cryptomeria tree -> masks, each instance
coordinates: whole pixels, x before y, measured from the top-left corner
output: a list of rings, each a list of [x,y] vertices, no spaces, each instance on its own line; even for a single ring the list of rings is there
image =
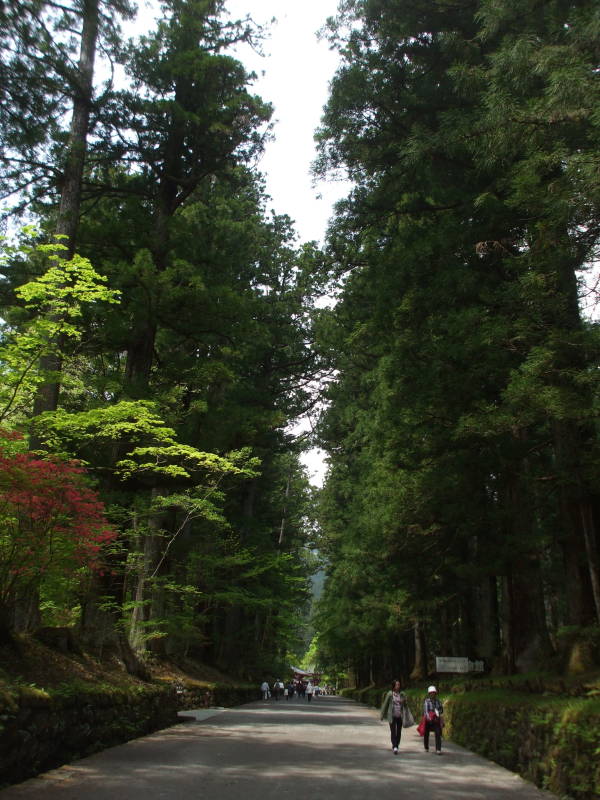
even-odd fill
[[[83,308],[76,340],[50,338],[63,354],[59,408],[36,416],[28,427],[43,448],[86,460],[119,529],[105,574],[94,577],[81,595],[80,633],[91,646],[115,645],[135,670],[126,636],[139,652],[151,648],[157,653],[193,654],[245,675],[265,669],[298,644],[312,558],[305,546],[311,530],[311,494],[287,423],[312,404],[310,383],[321,357],[311,350],[313,303],[320,282],[321,258],[315,246],[297,247],[289,218],[269,215],[262,182],[250,170],[267,129],[270,108],[252,94],[249,74],[226,52],[230,43],[255,36],[251,25],[226,22],[222,3],[170,2],[156,30],[122,52],[128,82],[115,92],[99,93],[94,102],[83,181],[78,248],[119,293],[119,304],[88,304]],[[6,353],[41,320],[40,310],[24,308],[15,288],[43,269],[35,259],[14,259],[5,268],[7,309]],[[19,395],[19,410],[11,419],[20,424],[32,394],[30,381]],[[43,209],[48,221],[58,212],[56,194]],[[46,372],[36,369],[29,376],[36,381]],[[7,365],[14,386],[19,378]]]
[[[341,210],[330,234],[330,248],[346,278],[341,304],[336,313],[339,379],[322,431],[332,462],[325,531],[332,530],[341,550],[330,565],[338,591],[351,553],[385,563],[386,606],[391,614],[398,591],[403,598],[395,635],[414,627],[417,651],[424,649],[423,628],[433,651],[484,656],[507,669],[526,668],[552,652],[558,625],[593,623],[597,581],[595,393],[594,384],[598,347],[595,329],[581,320],[577,298],[577,274],[593,257],[597,235],[596,188],[588,170],[596,161],[597,123],[589,97],[596,92],[593,28],[596,11],[589,3],[517,6],[510,3],[377,2],[346,2],[331,32],[343,57],[320,130],[322,170],[345,168],[358,185]],[[355,497],[347,525],[333,521],[337,493]],[[379,634],[382,659],[390,659],[389,631],[373,616],[371,636]],[[380,584],[376,578],[358,594],[381,608]],[[324,608],[334,611],[335,596],[326,592]],[[567,586],[561,585],[561,563],[567,567]],[[363,656],[355,664],[366,675]]]

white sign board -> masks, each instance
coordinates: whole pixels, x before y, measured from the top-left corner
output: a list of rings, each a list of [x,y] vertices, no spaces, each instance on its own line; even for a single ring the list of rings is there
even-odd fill
[[[436,657],[436,672],[460,673],[477,672],[484,672],[484,661],[471,661],[467,658],[459,657]]]
[[[468,673],[469,669],[469,662],[468,658],[456,657],[436,657],[436,672],[464,673]]]

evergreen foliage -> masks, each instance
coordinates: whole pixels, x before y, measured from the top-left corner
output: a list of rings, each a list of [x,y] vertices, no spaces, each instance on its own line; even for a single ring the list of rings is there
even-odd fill
[[[332,674],[350,674],[362,686],[396,674],[418,678],[431,671],[435,654],[470,656],[501,672],[523,671],[543,661],[574,672],[593,665],[600,614],[600,582],[597,407],[599,339],[597,323],[581,309],[594,293],[599,228],[598,10],[591,1],[433,0],[344,0],[328,31],[342,58],[318,134],[318,173],[347,172],[356,187],[337,209],[324,255],[311,243],[298,248],[289,218],[267,213],[268,198],[252,164],[269,133],[270,106],[252,92],[252,77],[230,53],[232,44],[261,38],[251,21],[228,21],[222,0],[168,0],[154,31],[123,44],[109,18],[131,14],[126,3],[56,5],[29,1],[1,6],[0,164],[7,196],[36,217],[42,233],[27,231],[25,245],[10,247],[1,268],[0,413],[4,426],[27,434],[37,470],[78,459],[93,482],[116,534],[102,553],[104,567],[67,586],[64,572],[46,579],[32,572],[30,601],[9,593],[4,629],[29,630],[46,618],[74,620],[84,641],[117,648],[135,672],[137,656],[195,656],[245,677],[272,672],[292,652],[302,659],[310,577],[318,548],[328,572],[309,657]],[[318,438],[330,458],[327,482],[316,503],[288,425],[316,403],[314,380],[328,374]],[[97,48],[123,70],[122,84],[92,82]],[[332,274],[340,300],[333,310],[314,307]]]
[[[321,332],[322,351],[332,355],[338,378],[331,386],[319,433],[331,467],[321,501],[322,548],[330,566],[319,616],[321,659],[353,672],[360,686],[398,674],[422,676],[434,669],[433,655],[466,655],[500,671],[525,670],[548,659],[583,670],[594,659],[582,626],[600,624],[597,398],[598,329],[595,323],[582,317],[583,275],[596,267],[599,217],[597,201],[598,125],[597,36],[598,10],[594,3],[536,3],[349,0],[329,24],[331,38],[342,58],[320,128],[319,172],[345,170],[357,186],[342,205],[330,230],[329,247],[341,281],[341,300]],[[569,624],[583,632],[569,654],[561,653],[560,629]]]
[[[313,245],[297,246],[290,219],[269,215],[261,178],[251,166],[268,132],[270,107],[251,92],[252,77],[227,51],[236,41],[253,41],[262,34],[250,21],[227,21],[221,1],[179,0],[165,4],[156,29],[133,43],[108,42],[107,7],[100,6],[99,43],[124,69],[125,84],[88,87],[89,123],[75,146],[73,129],[63,130],[64,117],[80,101],[57,76],[79,74],[70,63],[78,41],[64,42],[58,33],[50,50],[30,31],[63,29],[52,4],[25,4],[20,23],[8,3],[6,34],[2,40],[10,79],[1,98],[3,158],[6,183],[38,218],[41,231],[56,231],[65,213],[73,223],[64,245],[47,245],[44,233],[29,232],[25,245],[9,247],[2,268],[3,331],[0,346],[4,424],[28,434],[41,464],[53,465],[56,458],[79,459],[94,482],[116,534],[102,551],[104,570],[89,571],[78,582],[32,577],[29,603],[13,596],[3,622],[5,635],[61,620],[75,624],[82,640],[100,652],[116,647],[130,670],[143,674],[136,656],[194,657],[246,678],[284,668],[288,652],[302,651],[312,570],[313,501],[311,488],[299,460],[301,446],[286,429],[313,402],[309,386],[324,360],[312,350],[314,303],[324,279],[322,256]],[[84,165],[79,179],[80,202],[66,212],[61,149],[69,136]],[[35,115],[35,126],[10,98],[18,72],[33,88],[27,114]],[[92,1],[73,11],[72,25],[94,12]],[[38,404],[38,394],[52,386],[53,401]],[[36,82],[40,63],[46,64],[46,81]],[[58,257],[48,266],[48,248]]]

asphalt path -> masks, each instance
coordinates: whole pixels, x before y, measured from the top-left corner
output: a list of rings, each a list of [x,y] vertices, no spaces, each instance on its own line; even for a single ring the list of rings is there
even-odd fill
[[[444,800],[540,800],[554,797],[499,766],[447,741],[443,745],[443,754],[426,753],[415,727],[404,730],[398,756],[391,752],[388,723],[379,721],[377,712],[340,697],[318,697],[309,703],[301,700],[256,702],[231,709],[218,709],[189,714],[190,721],[107,750],[1,791],[0,800],[34,799],[45,800],[149,800],[191,798],[199,800],[382,800],[405,798]]]

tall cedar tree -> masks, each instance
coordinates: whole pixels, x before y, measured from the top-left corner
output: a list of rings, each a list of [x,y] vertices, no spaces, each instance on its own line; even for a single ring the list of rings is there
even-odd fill
[[[320,617],[330,634],[322,646],[351,659],[363,680],[371,678],[374,636],[379,643],[379,670],[387,669],[395,651],[413,630],[415,675],[428,668],[423,652],[477,656],[510,671],[527,668],[547,657],[556,646],[559,624],[585,625],[595,620],[598,544],[595,528],[597,471],[593,369],[598,357],[597,331],[579,316],[576,275],[593,256],[597,235],[597,191],[588,169],[597,161],[597,122],[588,93],[599,91],[593,76],[598,51],[592,36],[597,12],[588,2],[540,4],[412,2],[346,2],[331,29],[343,58],[322,123],[320,169],[346,169],[357,185],[331,229],[330,248],[346,278],[334,330],[324,333],[329,349],[337,346],[339,375],[321,431],[333,465],[324,497],[324,532],[332,566]],[[346,629],[368,626],[370,643],[351,654],[333,635],[340,592],[351,598]],[[338,507],[340,497],[348,497],[346,512]],[[374,572],[359,567],[366,557]]]

